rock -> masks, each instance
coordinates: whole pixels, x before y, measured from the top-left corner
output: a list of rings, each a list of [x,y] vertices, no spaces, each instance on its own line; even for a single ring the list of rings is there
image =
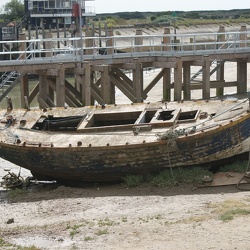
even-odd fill
[[[11,218],[7,220],[6,224],[10,224],[14,223],[14,218]]]

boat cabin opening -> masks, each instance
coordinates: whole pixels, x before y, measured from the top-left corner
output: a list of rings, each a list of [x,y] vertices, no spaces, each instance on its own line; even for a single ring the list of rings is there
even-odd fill
[[[165,111],[161,111],[159,114],[159,117],[156,119],[164,121],[169,120],[171,120],[174,116],[173,111],[175,110],[163,110]]]
[[[59,117],[49,116],[51,115],[47,116],[42,116],[35,124],[35,125],[31,128],[36,130],[51,131],[74,131],[78,128],[77,127],[84,117],[85,116],[77,116]]]
[[[180,112],[180,114],[178,118],[178,122],[180,123],[184,122],[188,122],[195,121],[197,118],[200,112],[199,110],[191,110],[193,111]]]
[[[110,131],[132,129],[137,126],[146,125],[150,126],[151,128],[156,127],[168,127],[172,126],[175,122],[179,123],[190,122],[195,122],[198,117],[200,112],[199,110],[195,110],[183,112],[179,109],[172,110],[154,109],[147,109],[143,110],[124,112],[108,112],[90,113],[90,115],[75,116],[59,117],[54,116],[50,115],[46,116],[41,116],[32,128],[36,130],[51,131],[66,131],[87,132],[106,131]]]
[[[133,112],[129,112],[109,113],[102,113],[92,114],[85,126],[85,128],[92,127],[97,127],[112,126],[125,125],[134,124],[140,115],[141,113],[141,111],[135,111]]]

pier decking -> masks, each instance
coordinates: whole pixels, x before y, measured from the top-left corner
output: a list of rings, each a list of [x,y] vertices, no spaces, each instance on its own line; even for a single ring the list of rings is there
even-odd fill
[[[245,26],[241,26],[238,32],[228,32],[222,27],[215,33],[179,34],[170,34],[170,28],[165,28],[163,34],[155,35],[144,35],[137,29],[135,36],[114,36],[112,31],[108,31],[108,36],[102,37],[94,37],[90,31],[72,38],[53,38],[51,33],[47,33],[46,38],[26,40],[26,35],[21,33],[18,41],[10,41],[14,50],[0,52],[0,72],[8,72],[1,79],[0,85],[4,86],[8,79],[9,74],[17,73],[21,88],[21,106],[27,108],[35,97],[38,97],[39,105],[42,108],[57,106],[77,106],[93,105],[95,101],[101,104],[115,104],[115,88],[119,89],[132,102],[141,102],[146,100],[148,94],[158,82],[162,80],[162,100],[167,101],[174,100],[178,101],[192,99],[191,90],[196,89],[202,89],[202,99],[210,99],[210,88],[216,88],[217,95],[222,95],[224,88],[235,86],[238,94],[247,93],[247,65],[250,60],[250,47],[249,32]],[[227,62],[236,62],[237,68],[237,77],[236,81],[225,82],[224,73]],[[149,68],[159,68],[159,72],[147,86],[144,85],[143,71]],[[30,74],[37,75],[38,81],[37,85],[30,92],[28,79]],[[191,74],[192,66],[199,66],[199,70],[195,74]],[[75,79],[73,84],[66,79],[69,74]],[[216,74],[215,80],[211,80],[212,74]],[[173,71],[173,81],[170,75]],[[171,97],[171,88],[174,93]],[[129,78],[127,72],[131,73]]]

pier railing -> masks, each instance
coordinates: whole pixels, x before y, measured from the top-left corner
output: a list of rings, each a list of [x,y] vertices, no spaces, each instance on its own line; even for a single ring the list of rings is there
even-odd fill
[[[4,65],[13,65],[55,62],[81,62],[93,59],[105,59],[150,56],[165,56],[206,55],[228,53],[250,53],[250,31],[242,32],[211,33],[177,34],[147,35],[124,36],[94,37],[83,36],[60,38],[52,38],[11,41],[1,41],[0,44],[8,44],[13,50],[0,52],[0,61],[4,61]],[[219,40],[221,36],[225,37],[224,41]],[[168,42],[163,42],[167,40]]]

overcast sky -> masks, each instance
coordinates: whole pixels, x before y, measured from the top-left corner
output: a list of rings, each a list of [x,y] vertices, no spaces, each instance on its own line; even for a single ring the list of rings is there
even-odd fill
[[[155,12],[156,11],[176,11],[180,10],[184,11],[201,10],[219,10],[242,9],[250,9],[250,0],[173,0],[169,1],[159,0],[95,0],[93,1],[89,1],[85,4],[88,6],[94,6],[96,14],[105,13],[109,13],[129,11],[131,12],[136,11],[142,12],[149,11]],[[0,6],[1,6],[10,1],[11,0],[0,0]]]
[[[95,6],[95,10],[97,14],[102,13],[110,13],[128,11],[160,11],[176,11],[181,10],[185,11],[200,10],[219,10],[242,9],[250,9],[250,1],[248,0],[188,0],[173,0],[169,1],[159,0],[141,0],[143,1],[137,0],[96,0],[93,2],[87,2],[86,5],[91,5]]]

